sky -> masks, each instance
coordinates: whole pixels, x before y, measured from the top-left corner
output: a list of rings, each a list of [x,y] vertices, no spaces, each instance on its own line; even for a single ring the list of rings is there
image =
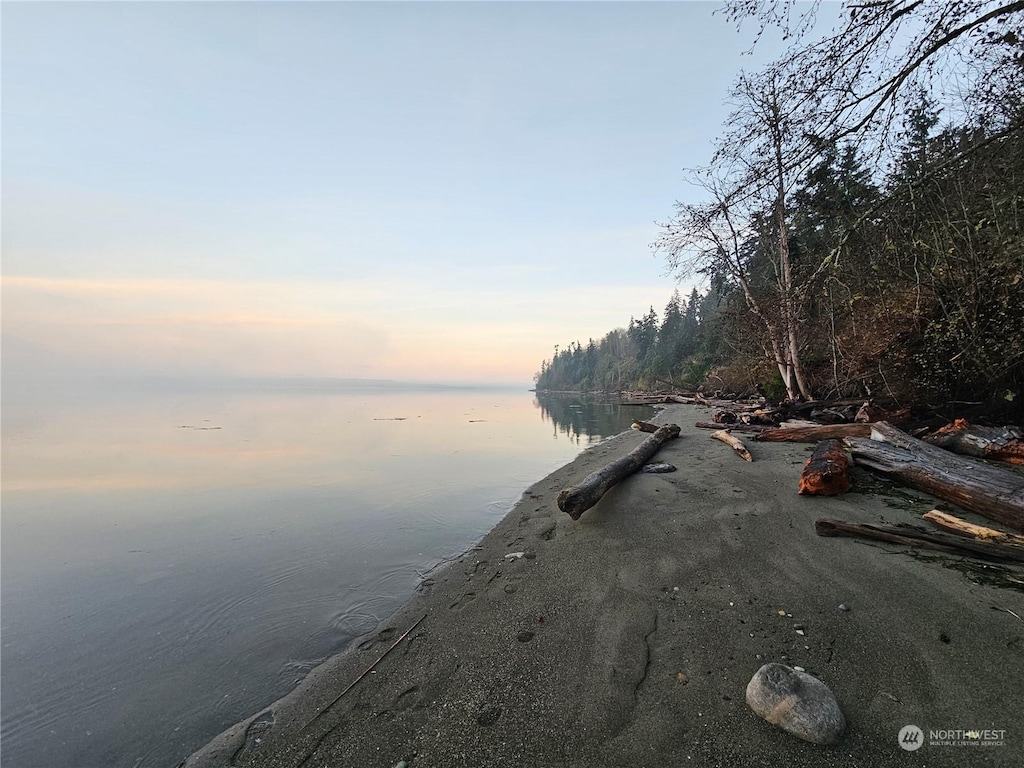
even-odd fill
[[[727,112],[726,90],[742,68],[755,70],[781,50],[767,38],[749,55],[754,29],[739,31],[704,2],[214,2],[30,3],[4,1],[2,11],[2,357],[4,378],[93,374],[254,377],[363,377],[471,383],[528,383],[555,346],[597,338],[669,300],[676,283],[650,247],[677,200],[689,199],[682,169],[706,163]]]

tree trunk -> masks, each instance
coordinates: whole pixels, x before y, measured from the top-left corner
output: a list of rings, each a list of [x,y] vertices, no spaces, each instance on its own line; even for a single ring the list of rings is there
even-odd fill
[[[792,427],[783,427],[767,429],[758,433],[756,440],[768,442],[803,442],[816,443],[822,440],[850,437],[868,437],[871,432],[871,425],[865,424],[837,424],[833,425],[823,425]]]
[[[798,487],[798,493],[804,495],[818,495],[831,496],[846,493],[850,488],[850,464],[839,440],[834,439],[820,441],[803,468]]]
[[[596,504],[607,491],[617,483],[638,471],[660,448],[667,441],[678,436],[680,432],[680,426],[674,425],[664,425],[627,454],[586,477],[579,485],[563,489],[558,495],[556,501],[559,508],[576,520],[588,509]]]
[[[873,427],[871,439],[849,437],[844,440],[858,463],[898,479],[906,484],[1020,531],[1024,531],[1024,476],[1010,470],[990,466],[961,457],[916,439],[885,422],[877,422]]]
[[[784,376],[791,399],[795,399],[792,393],[795,387],[804,400],[813,400],[810,391],[804,379],[800,357],[792,271],[791,258],[786,219],[786,171],[782,154],[783,147],[782,116],[778,103],[778,93],[774,88],[770,95],[771,101],[771,128],[775,154],[776,215],[779,243],[779,260],[781,276],[782,309],[787,354],[788,371],[795,382],[787,380]]]
[[[1017,465],[1024,465],[1024,440],[1020,429],[1014,426],[990,427],[973,425],[964,419],[957,419],[952,423],[924,437],[925,442],[960,454],[1002,461]]]

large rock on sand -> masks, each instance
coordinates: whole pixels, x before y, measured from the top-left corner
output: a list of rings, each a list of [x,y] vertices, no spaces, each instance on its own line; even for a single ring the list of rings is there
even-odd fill
[[[748,684],[746,691],[746,703],[758,715],[774,725],[804,740],[819,744],[831,744],[836,742],[845,728],[845,719],[835,697],[826,685],[813,676],[778,663],[769,663],[759,669]]]

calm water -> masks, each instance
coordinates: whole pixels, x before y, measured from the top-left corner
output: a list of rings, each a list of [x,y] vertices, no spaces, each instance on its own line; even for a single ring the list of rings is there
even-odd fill
[[[225,391],[112,392],[61,398],[3,393],[2,626],[2,755],[5,768],[102,768],[171,767],[222,730],[289,691],[316,664],[383,620],[413,593],[423,571],[471,546],[505,514],[526,486],[577,454],[586,444],[628,428],[631,418],[648,415],[640,409],[508,390],[321,389],[265,386]]]

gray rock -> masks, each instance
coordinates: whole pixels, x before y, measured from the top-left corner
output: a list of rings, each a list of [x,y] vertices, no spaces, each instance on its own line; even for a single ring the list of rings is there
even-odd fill
[[[834,744],[845,729],[845,719],[835,697],[825,684],[813,676],[778,663],[769,663],[759,669],[748,684],[746,691],[746,703],[757,715],[793,735],[810,742],[820,744]]]
[[[667,473],[676,471],[677,469],[674,465],[663,463],[649,463],[642,466],[638,471],[642,473]]]

